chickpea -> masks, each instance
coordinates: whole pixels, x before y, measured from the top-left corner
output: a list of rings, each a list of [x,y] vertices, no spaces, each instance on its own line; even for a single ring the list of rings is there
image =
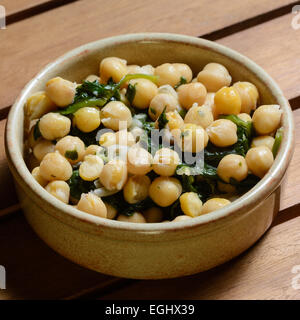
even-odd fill
[[[200,126],[193,124],[187,123],[182,127],[181,131],[179,130],[173,130],[172,133],[176,142],[181,149],[185,152],[199,152],[203,150],[207,145],[208,141],[208,136],[205,130]]]
[[[193,217],[186,215],[180,215],[176,217],[173,221],[174,222],[179,222],[191,219]]]
[[[166,107],[166,112],[174,111],[179,109],[179,104],[177,100],[171,94],[161,93],[159,94],[158,94],[151,100],[149,108],[148,113],[151,119],[155,121],[160,115]]]
[[[133,127],[130,131],[130,132],[134,138],[137,143],[140,139],[145,133],[144,129],[143,129],[139,127]]]
[[[217,210],[222,208],[225,206],[230,204],[231,203],[228,199],[220,198],[213,198],[208,200],[203,204],[202,209],[202,214],[206,214]]]
[[[127,65],[127,74],[140,74],[142,73],[142,69],[141,66],[135,65]]]
[[[255,111],[252,117],[254,128],[256,132],[260,135],[267,135],[271,133],[277,129],[279,127],[281,119],[282,112],[279,105],[263,105],[258,108]]]
[[[275,139],[271,136],[261,136],[253,138],[251,146],[252,148],[254,147],[265,146],[269,148],[272,151]]]
[[[69,179],[71,177],[72,173],[72,167],[70,163],[58,152],[53,152],[45,155],[43,159],[40,164],[40,173],[43,178],[49,181],[57,180],[61,180],[65,181]]]
[[[105,202],[103,203],[105,204],[107,211],[107,217],[105,218],[110,219],[111,219],[111,220],[115,218],[117,215],[117,209],[111,205]]]
[[[115,131],[122,129],[124,129],[130,127],[132,120],[132,116],[130,111],[128,107],[123,103],[119,101],[110,101],[101,111],[101,116],[102,122],[104,126],[111,129]]]
[[[250,148],[247,153],[246,156],[246,161],[250,171],[255,175],[261,178],[266,174],[271,167],[274,161],[274,158],[272,153],[270,149],[266,146],[260,146],[258,147]]]
[[[232,79],[228,71],[223,65],[216,63],[209,63],[204,67],[202,71],[198,73],[197,77],[197,81],[202,83],[206,88],[208,92],[216,92],[220,89],[225,86],[229,86],[231,82]]]
[[[100,83],[100,79],[99,76],[92,74],[88,76],[85,78],[85,81],[93,82],[96,81]]]
[[[134,204],[141,201],[146,199],[148,196],[148,192],[151,182],[150,178],[147,176],[138,175],[134,175],[129,178],[126,183],[123,189],[123,192],[124,198],[128,203],[133,204]]]
[[[217,115],[218,114],[233,114],[238,115],[241,111],[241,99],[237,90],[233,87],[223,87],[218,91],[216,92],[214,100]]]
[[[71,122],[69,118],[62,115],[58,113],[48,113],[43,116],[42,117],[39,122],[39,127],[41,134],[45,139],[49,140],[53,140],[64,137],[65,136],[70,132]]]
[[[179,101],[182,107],[186,109],[190,109],[194,103],[198,103],[196,104],[201,105],[205,102],[206,94],[207,96],[207,91],[205,87],[202,83],[196,82],[198,83],[194,83],[184,84],[182,85],[177,89]]]
[[[85,193],[83,193],[77,205],[77,209],[98,217],[106,218],[107,216],[107,211],[106,207],[101,198],[98,197],[92,193],[83,194]]]
[[[153,163],[152,155],[146,150],[142,148],[138,147],[131,147],[127,155],[128,158],[127,161],[128,172],[132,174],[142,175],[146,174],[152,170],[152,161]]]
[[[148,64],[149,65],[145,65],[141,67],[142,74],[154,75],[155,71],[155,69],[152,65]]]
[[[92,131],[98,128],[100,124],[101,120],[100,119],[100,112],[98,108],[94,107],[83,107],[74,113],[74,122],[77,128],[81,131],[87,133]]]
[[[229,193],[229,194],[237,192],[236,191],[236,187],[230,184],[224,183],[220,181],[219,180],[217,184],[218,186],[218,190],[223,193]]]
[[[102,171],[104,166],[104,162],[103,161],[99,156],[95,155],[88,155],[84,157],[84,161],[81,164],[79,168],[79,174],[82,179],[86,181],[92,181],[98,179]]]
[[[104,149],[100,146],[96,145],[91,145],[87,147],[85,151],[85,156],[90,155],[97,155],[102,153]]]
[[[25,116],[30,118],[30,120],[37,119],[38,119],[47,113],[55,110],[56,109],[56,105],[50,99],[43,90],[35,93],[28,98],[27,101],[25,105]]]
[[[172,86],[168,85],[163,85],[158,88],[157,94],[162,94],[160,93],[168,94],[172,95],[178,102],[178,94],[177,92]]]
[[[180,63],[173,63],[173,65],[178,72],[179,72],[181,77],[185,78],[185,79],[187,82],[188,83],[192,81],[193,75],[191,68],[186,64]]]
[[[126,60],[121,59],[116,57],[110,57],[103,59],[100,64],[100,68],[99,70],[101,79],[105,84],[111,77],[115,83],[119,82],[127,73],[127,69],[126,64],[127,64]]]
[[[58,106],[60,107],[64,107],[72,103],[73,103],[76,91],[76,84],[60,77],[57,77],[50,80],[46,83],[46,93],[49,98]]]
[[[151,81],[147,79],[141,79],[134,79],[129,81],[129,84],[135,86],[136,92],[133,100],[133,104],[136,108],[141,109],[145,109],[149,107],[151,101],[157,93],[157,86]]]
[[[250,114],[251,111],[256,109],[256,107],[259,95],[256,86],[249,82],[236,82],[233,86],[238,92],[240,96],[241,100],[241,112],[243,113]]]
[[[152,207],[144,211],[143,214],[148,224],[149,223],[157,223],[162,222],[163,216],[163,212],[161,208],[156,207]]]
[[[144,217],[141,213],[138,212],[134,212],[131,216],[121,215],[118,216],[117,221],[123,222],[140,223],[146,223],[146,221]]]
[[[213,115],[214,119],[216,119],[218,115],[217,112],[216,107],[214,101],[215,93],[209,93],[211,92],[207,93],[207,94],[204,104],[202,105],[210,108]]]
[[[246,113],[241,113],[237,115],[240,119],[246,122],[252,122],[252,119],[250,115]]]
[[[210,140],[215,146],[220,147],[226,147],[232,145],[236,143],[238,139],[237,134],[237,128],[236,124],[231,121],[227,119],[218,119],[220,120],[216,120],[209,126],[208,126],[206,130]]]
[[[40,175],[40,169],[41,168],[37,167],[33,169],[31,173],[35,180],[43,187],[45,187],[47,184],[49,182]]]
[[[132,133],[131,132],[127,132],[127,130],[121,130],[115,133],[116,140],[116,144],[130,147],[136,143],[135,139]]]
[[[153,169],[156,174],[163,176],[170,176],[174,175],[175,172],[177,167],[180,162],[180,159],[178,154],[174,150],[167,148],[160,148],[162,149],[157,150],[153,160]]]
[[[248,167],[245,158],[239,155],[231,154],[229,154],[222,158],[217,168],[217,173],[220,178],[224,181],[228,183],[229,183],[231,178],[233,178],[237,181],[241,181],[245,179],[247,177],[248,173]]]
[[[167,126],[167,127],[169,130],[178,129],[182,128],[184,125],[184,121],[176,109],[175,111],[171,111],[166,113],[166,117],[168,121]]]
[[[121,190],[125,184],[127,179],[127,167],[125,162],[119,159],[113,159],[108,162],[108,163],[104,165],[103,169],[100,175],[100,181],[106,189],[111,191],[116,190]]]
[[[214,120],[213,114],[210,107],[208,106],[202,105],[204,106],[199,106],[196,104],[190,108],[185,116],[184,121],[186,123],[192,123],[198,125],[199,125],[205,129],[206,128],[210,125],[211,125]]]
[[[158,76],[158,86],[160,86],[168,84],[172,86],[173,87],[177,85],[180,81],[181,74],[178,69],[173,65],[169,63],[165,63],[155,68],[155,70],[154,74]]]
[[[182,210],[184,214],[191,217],[195,217],[201,215],[202,209],[202,202],[199,197],[197,193],[193,192],[185,192],[187,193],[183,193],[180,197],[180,205]]]
[[[106,132],[100,136],[99,143],[102,147],[107,147],[118,144],[117,143],[116,140],[116,136],[115,132]]]
[[[52,181],[47,184],[45,188],[48,192],[59,200],[67,204],[69,203],[70,192],[70,188],[68,184],[64,181],[55,180],[57,181]]]
[[[162,207],[166,207],[171,205],[173,203],[179,198],[182,191],[182,187],[179,180],[175,178],[171,177],[159,177],[154,179],[154,180],[151,184],[149,190],[149,195],[152,200],[158,205]]]
[[[72,164],[74,164],[82,160],[85,154],[85,146],[83,142],[80,138],[72,136],[66,136],[59,140],[55,146],[55,150],[59,151],[61,155],[62,155]]]
[[[40,162],[41,162],[45,155],[49,153],[51,153],[55,151],[55,146],[51,141],[45,140],[43,140],[38,143],[37,143],[33,149],[33,153],[36,159]]]

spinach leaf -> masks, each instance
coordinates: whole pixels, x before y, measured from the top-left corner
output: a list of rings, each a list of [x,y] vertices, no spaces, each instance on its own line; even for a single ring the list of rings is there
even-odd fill
[[[177,88],[183,84],[186,84],[187,82],[186,78],[182,76],[181,75],[179,83],[177,85],[176,84],[174,88],[176,91]]]
[[[37,140],[42,136],[39,128],[39,124],[40,120],[38,120],[34,127],[33,132],[33,136],[35,141]]]
[[[166,106],[163,111],[160,115],[158,119],[158,126],[159,130],[161,130],[165,128],[169,121],[166,116]]]
[[[237,190],[238,193],[243,193],[249,190],[257,184],[260,180],[260,178],[252,174],[249,174],[246,179],[243,180],[239,182],[233,178],[230,178],[230,184],[235,186]]]
[[[133,84],[129,84],[125,95],[128,100],[132,106],[134,98],[136,94],[136,84],[132,85]]]
[[[94,144],[98,145],[98,141],[96,139],[97,134],[99,129],[98,128],[91,132],[86,133],[81,131],[76,127],[72,127],[70,132],[69,135],[78,137],[84,142],[85,146],[90,146],[88,145]]]
[[[65,153],[65,157],[72,160],[77,160],[78,158],[78,154],[77,150],[67,150]]]
[[[67,182],[70,188],[70,196],[78,200],[80,199],[82,193],[87,193],[90,191],[95,189],[96,188],[93,181],[86,181],[82,179],[81,178],[79,175],[79,170],[74,170],[71,177]]]
[[[274,158],[275,158],[278,152],[279,148],[281,144],[283,133],[283,129],[282,127],[280,128],[276,131],[274,144],[273,145],[272,151]]]

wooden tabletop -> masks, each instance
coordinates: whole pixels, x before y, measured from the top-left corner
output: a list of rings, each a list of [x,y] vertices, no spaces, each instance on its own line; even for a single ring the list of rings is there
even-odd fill
[[[7,290],[0,290],[0,299],[69,299],[82,298],[105,299],[300,299],[300,255],[300,139],[300,82],[300,19],[291,11],[300,1],[284,0],[251,0],[247,1],[233,0],[185,0],[115,0],[0,0],[0,4],[6,8],[6,29],[0,30],[0,192],[0,264],[6,268]],[[54,252],[41,241],[29,227],[20,209],[5,157],[3,136],[6,119],[9,109],[24,85],[46,64],[65,52],[82,44],[109,36],[135,32],[170,32],[202,37],[219,42],[248,56],[264,68],[278,83],[289,100],[294,111],[296,134],[296,146],[293,158],[281,188],[280,212],[272,227],[254,246],[232,261],[214,269],[197,275],[172,280],[142,281],[115,278],[87,270],[68,261]]]

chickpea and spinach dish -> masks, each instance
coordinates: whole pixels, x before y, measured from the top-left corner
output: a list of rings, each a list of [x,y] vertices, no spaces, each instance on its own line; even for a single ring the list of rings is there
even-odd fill
[[[63,202],[89,214],[119,221],[141,223],[174,222],[189,219],[212,212],[226,206],[253,187],[269,170],[279,149],[282,137],[281,119],[282,113],[279,105],[259,105],[259,93],[255,85],[245,81],[232,83],[231,75],[223,65],[213,62],[206,65],[195,77],[190,67],[183,63],[165,63],[156,67],[150,66],[127,65],[127,61],[116,57],[107,57],[100,62],[99,75],[90,75],[79,84],[58,77],[48,80],[44,91],[38,92],[29,97],[25,105],[26,161],[36,181],[52,195]],[[153,138],[153,132],[159,132],[157,139]]]

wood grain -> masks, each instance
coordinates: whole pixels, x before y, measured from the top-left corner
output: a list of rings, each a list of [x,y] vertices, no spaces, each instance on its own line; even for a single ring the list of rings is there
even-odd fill
[[[236,50],[250,58],[264,68],[277,82],[283,91],[286,97],[290,99],[300,96],[300,75],[299,71],[300,67],[300,59],[299,55],[300,49],[300,30],[294,30],[291,26],[291,22],[294,15],[288,14],[281,17],[222,39],[217,42]]]
[[[300,290],[293,289],[292,284],[292,280],[297,275],[292,273],[292,268],[297,265],[300,266],[300,258],[299,254],[300,246],[300,215],[294,219],[274,227],[253,247],[236,259],[219,267],[204,273],[193,276],[170,280],[148,281],[143,281],[135,282],[130,286],[123,289],[101,297],[101,299],[153,299],[157,300],[164,299],[280,299],[300,299]],[[300,207],[298,206],[293,209],[299,211]]]
[[[84,43],[110,36],[132,32],[167,32],[182,33],[197,36],[204,35],[280,7],[294,3],[294,1],[286,0],[277,1],[273,0],[259,0],[245,1],[233,0],[229,2],[225,0],[212,1],[208,0],[196,1],[191,0],[183,2],[179,0],[172,0],[134,1],[122,0],[114,2],[107,0],[81,0],[10,25],[5,31],[0,33],[1,50],[0,69],[0,80],[1,84],[0,91],[0,110],[11,105],[22,88],[43,66],[65,52]],[[88,23],[82,23],[83,17],[88,17]]]

